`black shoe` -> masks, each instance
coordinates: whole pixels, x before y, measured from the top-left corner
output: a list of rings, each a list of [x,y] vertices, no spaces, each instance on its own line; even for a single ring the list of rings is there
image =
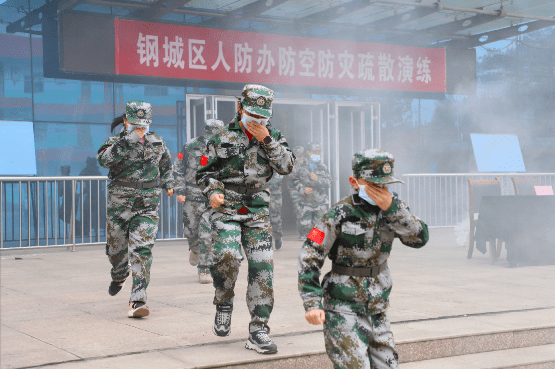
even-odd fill
[[[145,303],[141,301],[136,301],[134,302],[133,302],[131,307],[129,311],[128,312],[128,317],[131,318],[140,318],[145,317],[149,315],[149,310]]]
[[[275,249],[277,250],[281,249],[282,245],[282,240],[281,236],[277,236],[276,238],[275,236]]]
[[[272,354],[277,353],[277,347],[270,338],[266,330],[261,329],[255,331],[250,334],[246,344],[245,348],[249,349],[254,350],[261,354]]]
[[[109,289],[108,291],[111,296],[114,296],[118,294],[121,290],[125,284],[126,279],[123,282],[119,281],[121,282],[112,281],[109,287]]]
[[[229,305],[216,305],[216,312],[215,319],[213,327],[213,331],[215,335],[222,337],[228,336],[230,333],[231,317],[233,309],[233,306]]]

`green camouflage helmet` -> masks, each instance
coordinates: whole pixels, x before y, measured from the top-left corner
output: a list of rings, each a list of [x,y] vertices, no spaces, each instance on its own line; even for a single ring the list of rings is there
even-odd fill
[[[224,127],[225,125],[223,121],[214,119],[209,119],[205,121],[204,134],[205,138],[208,139],[218,130]]]
[[[126,118],[128,119],[129,123],[138,126],[150,126],[152,122],[152,108],[151,104],[146,102],[140,101],[129,101],[126,105]]]
[[[367,149],[367,150],[356,153],[353,158],[352,163],[353,176],[356,178],[361,178],[379,184],[404,183],[404,182],[393,176],[394,160],[395,162],[393,155],[380,149]]]
[[[215,119],[208,119],[205,121],[205,125],[204,130],[208,132],[214,132],[215,129],[219,129],[224,127],[225,125],[223,121]]]
[[[272,104],[274,97],[274,93],[272,89],[259,85],[249,84],[244,86],[241,96],[241,105],[246,113],[262,116],[268,118],[272,117]]]
[[[293,153],[298,157],[304,155],[305,151],[304,147],[300,146],[295,146],[293,149]]]
[[[307,151],[322,151],[320,143],[316,142],[309,142],[307,146]]]

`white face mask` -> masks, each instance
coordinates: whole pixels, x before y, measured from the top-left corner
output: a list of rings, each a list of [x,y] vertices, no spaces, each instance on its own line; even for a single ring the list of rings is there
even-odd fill
[[[311,155],[311,157],[310,157],[312,162],[319,162],[321,160],[321,156],[319,155]]]
[[[249,121],[253,122],[253,121],[257,123],[262,124],[267,126],[268,122],[268,119],[266,118],[262,119],[258,119],[248,115],[245,113],[244,112],[241,121],[245,127],[246,129],[246,123]]]
[[[136,129],[137,128],[146,128],[145,134],[149,132],[149,126],[143,127],[137,126],[132,124],[128,124],[127,127],[127,132],[130,133]]]
[[[359,186],[359,197],[363,199],[363,200],[367,202],[371,205],[377,206],[377,205],[373,199],[367,194],[366,189],[365,190],[366,185],[361,185],[355,180],[356,182]],[[392,185],[390,184],[386,184],[385,187],[388,188]]]

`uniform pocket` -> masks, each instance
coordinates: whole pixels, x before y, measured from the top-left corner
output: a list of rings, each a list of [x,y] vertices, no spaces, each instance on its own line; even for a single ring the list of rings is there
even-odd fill
[[[342,233],[348,234],[353,236],[357,236],[366,233],[368,230],[366,225],[358,222],[344,222],[342,225]]]
[[[234,157],[239,155],[239,148],[233,147],[229,148],[221,148],[217,150],[217,154],[219,158],[229,158]]]

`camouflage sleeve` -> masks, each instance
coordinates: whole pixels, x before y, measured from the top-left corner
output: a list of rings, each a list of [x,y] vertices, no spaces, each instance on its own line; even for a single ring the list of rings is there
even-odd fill
[[[310,169],[309,167],[305,165],[298,168],[296,172],[296,188],[299,193],[305,193],[306,188],[313,188],[315,183],[310,177]]]
[[[219,179],[220,164],[217,155],[214,139],[214,135],[207,143],[203,156],[207,157],[206,164],[198,169],[195,177],[197,184],[209,201],[215,193],[224,194],[224,185]]]
[[[102,167],[108,168],[127,158],[128,154],[132,147],[132,145],[140,140],[140,136],[135,131],[120,138],[115,137],[111,137],[99,148],[97,155],[97,160]]]
[[[324,166],[325,170],[325,174],[321,176],[319,176],[319,181],[318,179],[319,186],[323,189],[327,189],[331,187],[331,184],[332,180],[331,175],[327,167],[323,163],[322,165]]]
[[[293,169],[295,164],[296,158],[284,137],[280,132],[274,129],[271,129],[270,134],[273,139],[271,143],[267,145],[262,145],[268,156],[268,159],[272,168],[282,175],[288,175]]]
[[[173,173],[175,181],[175,185],[174,190],[177,195],[185,195],[186,183],[185,176],[185,172],[187,168],[188,158],[188,151],[186,145],[184,145],[181,150],[174,162]]]
[[[414,248],[421,248],[428,242],[429,238],[428,228],[426,224],[413,214],[411,214],[409,208],[405,202],[398,198],[397,194],[393,192],[393,201],[389,209],[383,213],[385,218],[391,228],[395,233],[395,236],[399,238],[404,245]]]
[[[161,159],[159,164],[160,174],[161,187],[167,190],[174,187],[175,183],[172,171],[171,155],[164,141],[162,139],[164,147],[164,152]]]
[[[320,279],[321,269],[324,263],[326,257],[334,244],[340,229],[340,220],[336,208],[332,208],[329,212],[322,217],[315,225],[301,249],[298,260],[298,289],[304,305],[305,311],[316,309],[323,309],[321,300],[324,292],[320,283]]]

